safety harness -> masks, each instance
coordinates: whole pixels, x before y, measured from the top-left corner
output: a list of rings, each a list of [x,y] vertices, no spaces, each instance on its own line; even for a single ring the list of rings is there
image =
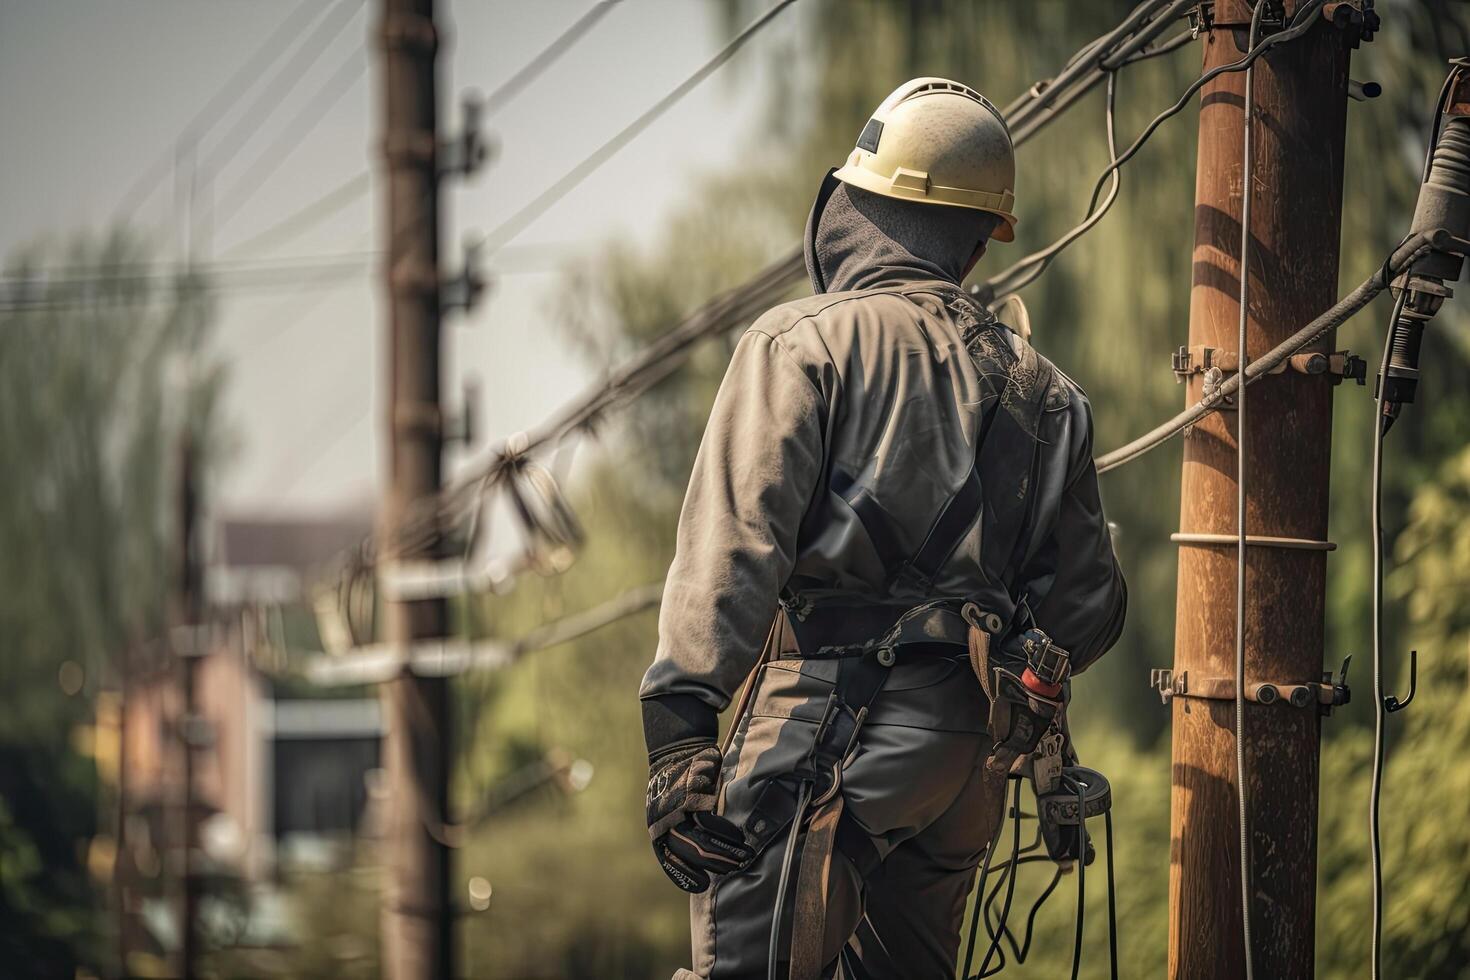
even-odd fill
[[[803,761],[790,773],[767,781],[759,790],[744,829],[748,843],[759,854],[789,828],[777,891],[768,960],[769,980],[779,977],[787,890],[792,887],[787,976],[794,980],[816,980],[820,973],[832,855],[840,849],[865,877],[880,861],[870,839],[843,816],[842,771],[857,748],[860,730],[898,657],[931,652],[935,643],[965,649],[991,703],[989,723],[995,750],[989,766],[1008,773],[1019,758],[1030,759],[1047,732],[1057,733],[1070,658],[1033,624],[1025,601],[1011,600],[1014,575],[1029,557],[1042,413],[1066,406],[1068,390],[1054,369],[1024,344],[1014,344],[995,317],[955,287],[926,284],[894,291],[914,301],[915,294],[936,295],[957,321],[982,385],[982,414],[972,469],[930,525],[917,552],[905,554],[892,519],[874,497],[848,474],[834,471],[828,485],[852,508],[888,573],[885,595],[930,593],[937,576],[969,529],[983,517],[987,533],[981,543],[981,565],[994,588],[984,595],[941,595],[912,606],[888,599],[856,601],[787,591],[761,659],[747,683],[732,735],[743,719],[764,663],[777,656],[838,660],[836,680]],[[1061,780],[1063,742],[1047,742],[1042,767]],[[1020,652],[999,653],[1002,638],[1020,635]],[[1060,831],[1048,834],[1049,852],[1065,848]],[[796,868],[797,838],[805,829],[800,862]]]

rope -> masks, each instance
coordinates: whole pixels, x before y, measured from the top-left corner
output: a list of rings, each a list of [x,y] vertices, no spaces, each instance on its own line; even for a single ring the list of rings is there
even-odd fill
[[[1245,678],[1246,582],[1247,568],[1246,387],[1242,387],[1236,395],[1237,465],[1237,544],[1234,733],[1239,825],[1239,864],[1245,973],[1247,980],[1254,980],[1253,965],[1250,892],[1251,884],[1251,864],[1244,732]],[[1240,372],[1248,369],[1249,273],[1254,166],[1253,149],[1254,99],[1254,69],[1253,65],[1245,71],[1244,88],[1241,241],[1239,264],[1238,361]],[[1256,0],[1248,34],[1248,48],[1255,48],[1266,0]]]

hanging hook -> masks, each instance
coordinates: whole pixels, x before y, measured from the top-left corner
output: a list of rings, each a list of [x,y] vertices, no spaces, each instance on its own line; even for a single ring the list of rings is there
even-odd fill
[[[1411,650],[1410,657],[1410,682],[1408,694],[1402,701],[1392,695],[1384,697],[1384,706],[1386,711],[1390,713],[1396,712],[1407,707],[1413,699],[1416,691],[1417,683],[1417,650]]]

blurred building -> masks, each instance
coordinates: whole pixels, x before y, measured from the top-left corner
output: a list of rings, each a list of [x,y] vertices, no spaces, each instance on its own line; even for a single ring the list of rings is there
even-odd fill
[[[254,883],[272,878],[283,855],[319,861],[326,842],[348,839],[362,827],[373,773],[378,769],[383,725],[378,702],[373,696],[328,696],[289,680],[290,650],[320,650],[323,642],[310,602],[310,587],[328,564],[372,530],[367,512],[310,519],[222,518],[212,525],[206,583],[210,614],[206,651],[195,667],[196,699],[208,743],[196,754],[193,796],[206,863]],[[178,662],[161,650],[137,658],[122,695],[119,777],[126,814],[126,844],[139,855],[138,866],[151,865],[177,835],[183,798],[181,745],[175,733],[183,708]]]

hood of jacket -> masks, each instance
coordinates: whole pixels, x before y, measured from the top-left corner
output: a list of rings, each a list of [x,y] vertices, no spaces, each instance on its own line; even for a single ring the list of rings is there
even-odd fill
[[[959,285],[968,261],[996,224],[992,215],[968,209],[931,205],[884,197],[846,184],[827,174],[807,222],[804,249],[807,268],[815,293],[863,289],[915,281],[937,280]]]

